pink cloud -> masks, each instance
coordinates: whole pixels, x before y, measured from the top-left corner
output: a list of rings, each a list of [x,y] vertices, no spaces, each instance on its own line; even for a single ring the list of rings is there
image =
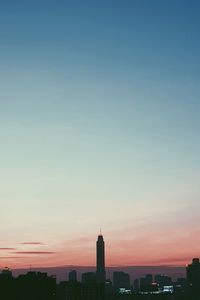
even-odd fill
[[[19,244],[23,245],[44,245],[44,243],[40,242],[23,242]]]
[[[18,251],[20,252],[15,252],[13,253],[20,254],[35,254],[33,255],[37,254],[35,255],[39,254],[43,254],[41,255],[45,254],[43,255],[48,254],[53,254],[56,252],[42,251]]]
[[[16,250],[16,248],[0,248],[0,250]]]
[[[11,256],[9,257],[5,256],[1,256],[0,259],[10,259],[23,258],[19,256]]]

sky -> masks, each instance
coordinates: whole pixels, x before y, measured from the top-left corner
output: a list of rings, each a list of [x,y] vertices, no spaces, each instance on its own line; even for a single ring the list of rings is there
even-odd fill
[[[200,31],[200,2],[196,0],[100,0],[72,0],[23,0],[0,0],[0,206],[0,236],[0,267],[20,268],[30,266],[95,265],[95,243],[101,227],[106,244],[106,265],[116,265],[183,265],[200,256],[200,166],[200,119]]]

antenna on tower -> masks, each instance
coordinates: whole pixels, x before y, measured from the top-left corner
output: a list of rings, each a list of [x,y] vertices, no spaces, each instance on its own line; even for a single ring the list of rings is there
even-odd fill
[[[100,226],[100,235],[102,235],[102,231]]]

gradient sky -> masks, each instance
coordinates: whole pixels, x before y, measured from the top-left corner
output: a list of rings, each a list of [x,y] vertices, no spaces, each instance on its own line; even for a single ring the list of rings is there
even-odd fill
[[[74,265],[95,265],[95,239],[101,226],[106,241],[107,265],[176,265],[188,263],[192,257],[200,256],[200,63],[200,0],[100,0],[72,1],[62,0],[0,0],[0,7],[0,217],[0,268],[6,266],[12,267]]]

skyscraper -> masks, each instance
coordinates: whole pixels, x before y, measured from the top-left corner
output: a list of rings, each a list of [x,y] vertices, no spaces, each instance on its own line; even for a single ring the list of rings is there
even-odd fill
[[[96,245],[96,274],[97,282],[100,283],[105,283],[105,249],[103,237],[100,232],[100,236],[99,234]]]
[[[77,274],[76,270],[72,270],[69,272],[68,279],[70,282],[76,282],[77,280]]]
[[[189,287],[190,291],[193,295],[193,296],[197,295],[195,296],[199,295],[200,291],[200,263],[199,258],[195,258],[192,260],[192,264],[187,265],[186,269],[187,275],[187,280]]]

